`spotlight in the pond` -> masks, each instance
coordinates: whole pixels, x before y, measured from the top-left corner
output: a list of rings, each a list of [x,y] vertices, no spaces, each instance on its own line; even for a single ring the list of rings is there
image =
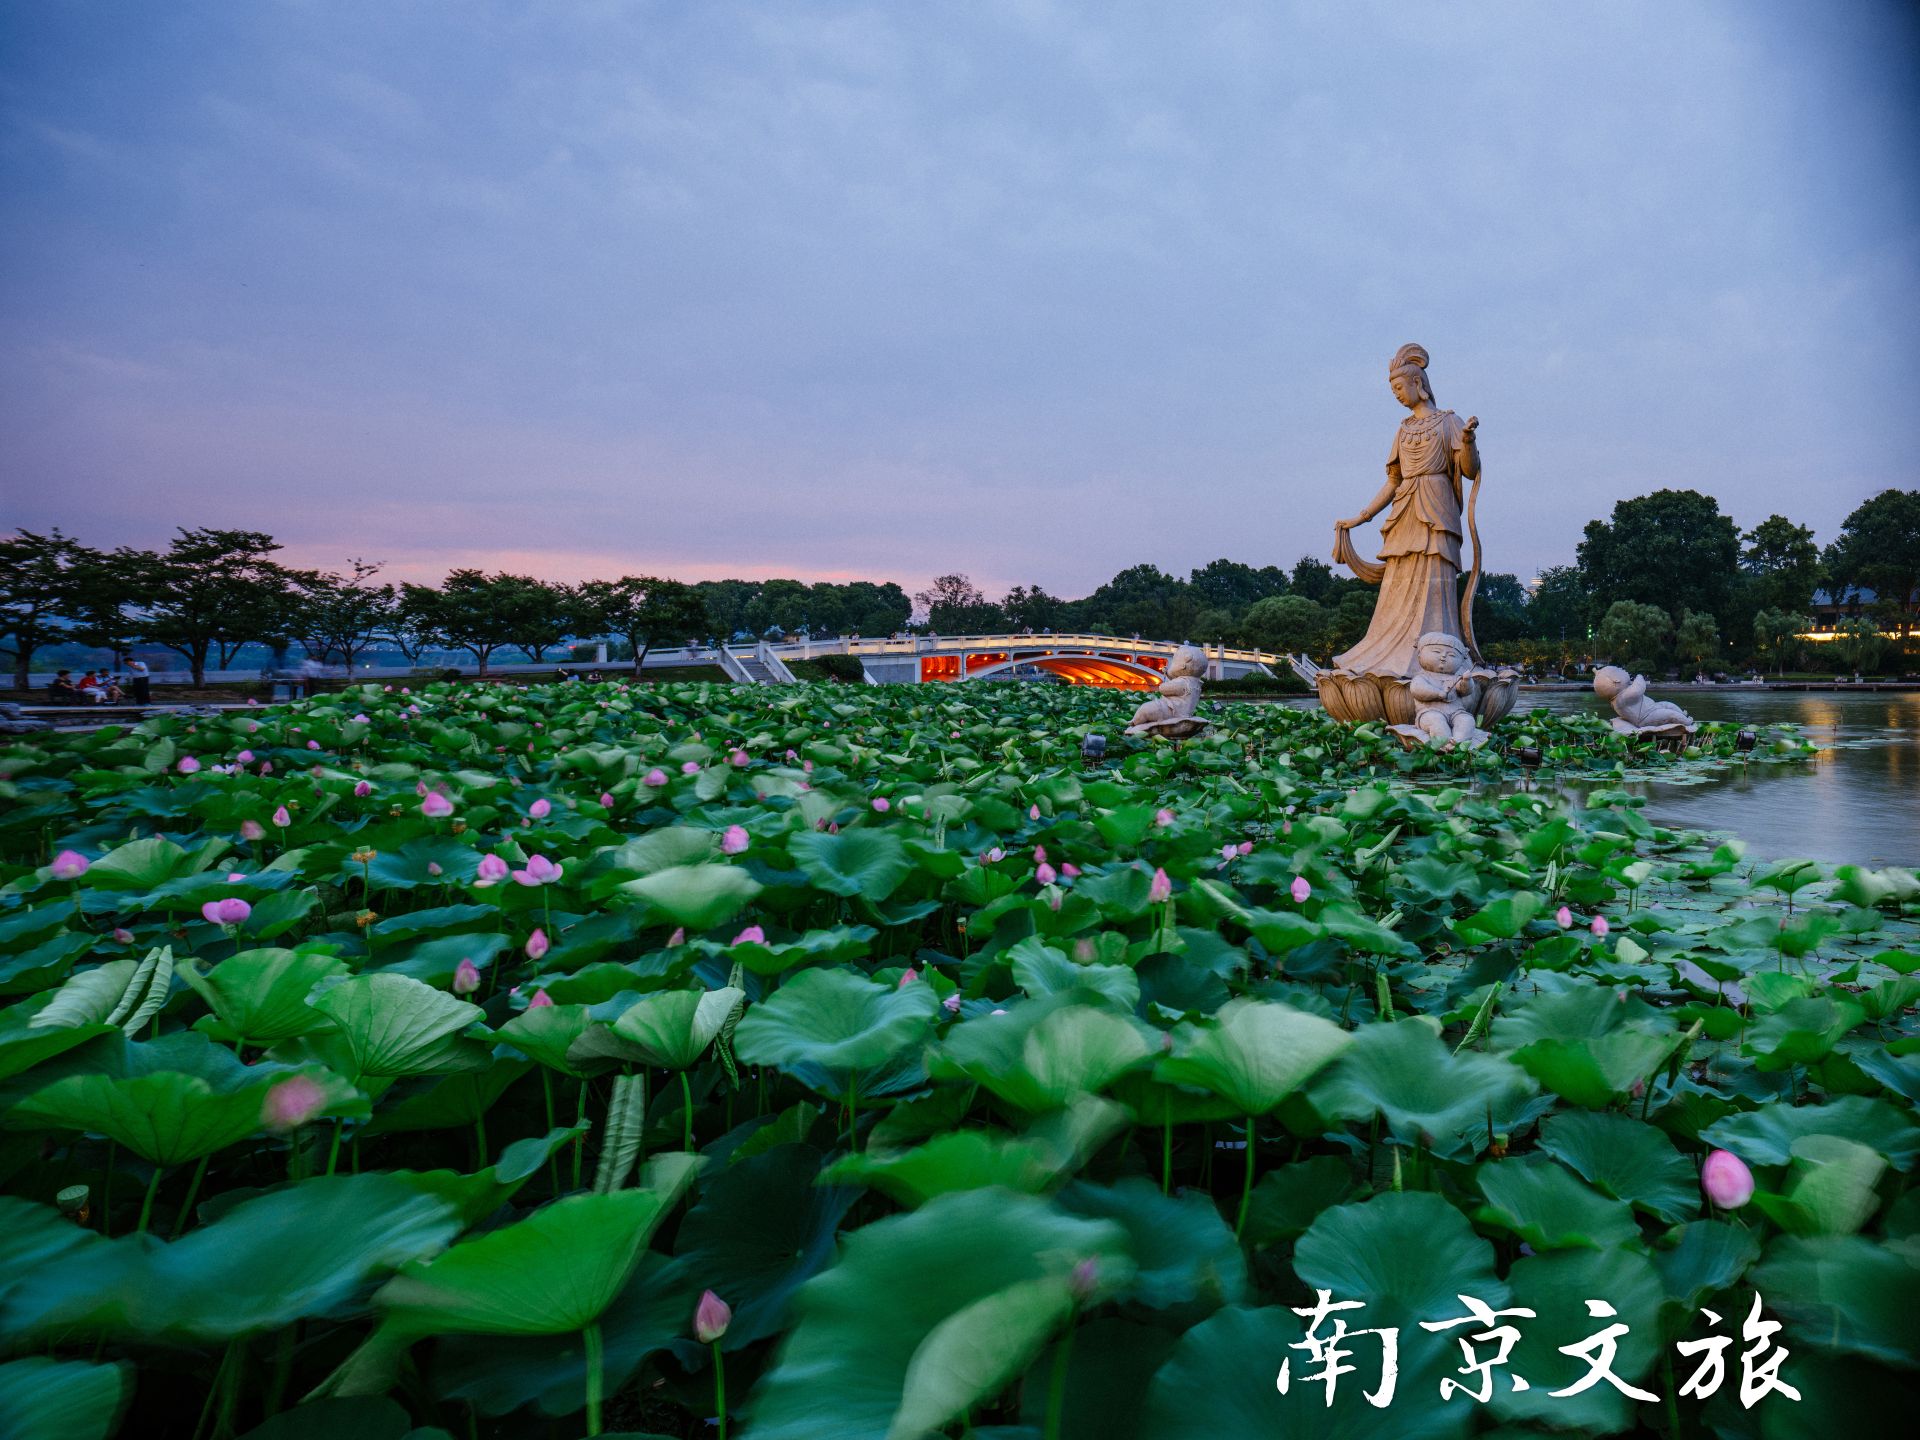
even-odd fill
[[[1525,746],[1515,750],[1514,754],[1519,763],[1525,768],[1532,769],[1538,768],[1542,762],[1542,751],[1536,746]]]
[[[1104,735],[1089,733],[1082,739],[1081,754],[1084,763],[1090,765],[1099,764],[1104,760],[1106,753],[1106,739]]]
[[[1743,729],[1736,734],[1735,741],[1736,749],[1740,752],[1744,753],[1753,751],[1756,747],[1758,738],[1756,732],[1750,729]]]

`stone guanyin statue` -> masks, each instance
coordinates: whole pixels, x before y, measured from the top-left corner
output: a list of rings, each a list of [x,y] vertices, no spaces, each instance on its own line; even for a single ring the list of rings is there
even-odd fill
[[[1421,639],[1437,634],[1454,638],[1472,669],[1487,677],[1473,687],[1471,714],[1479,727],[1489,727],[1512,708],[1518,676],[1512,669],[1487,669],[1473,637],[1471,607],[1480,572],[1480,547],[1471,498],[1463,505],[1463,485],[1470,480],[1477,499],[1481,467],[1476,435],[1478,419],[1438,408],[1425,372],[1430,359],[1421,345],[1407,344],[1394,355],[1388,378],[1396,399],[1411,412],[1397,430],[1386,463],[1386,482],[1358,516],[1336,522],[1333,558],[1380,591],[1366,636],[1314,676],[1323,706],[1337,718],[1350,721],[1379,720],[1406,727],[1416,724],[1416,701],[1408,687],[1420,668]],[[1386,511],[1377,562],[1358,554],[1350,532]],[[1473,566],[1463,596],[1460,584],[1463,530],[1473,536]]]

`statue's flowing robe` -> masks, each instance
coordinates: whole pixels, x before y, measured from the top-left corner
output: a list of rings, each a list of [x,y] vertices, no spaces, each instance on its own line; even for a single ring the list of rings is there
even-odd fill
[[[1410,416],[1398,428],[1385,470],[1395,487],[1384,527],[1379,567],[1354,566],[1364,580],[1377,574],[1380,590],[1368,632],[1355,647],[1334,657],[1335,666],[1349,670],[1409,677],[1419,669],[1415,653],[1420,635],[1438,630],[1465,641],[1461,619],[1459,584],[1462,538],[1462,481],[1459,446],[1466,426],[1453,411],[1436,411],[1423,420]],[[1475,664],[1483,663],[1476,649],[1471,655]]]

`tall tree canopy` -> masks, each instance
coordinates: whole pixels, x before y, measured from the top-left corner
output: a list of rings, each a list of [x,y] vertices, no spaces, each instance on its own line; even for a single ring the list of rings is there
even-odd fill
[[[1920,593],[1920,491],[1887,489],[1867,500],[1847,517],[1840,534],[1826,552],[1826,564],[1836,588],[1865,587],[1876,591],[1883,619],[1904,631],[1912,627]]]
[[[1715,499],[1691,490],[1662,490],[1615,504],[1610,521],[1589,521],[1576,554],[1587,594],[1607,604],[1623,600],[1662,607],[1675,621],[1688,608],[1721,616],[1730,612],[1741,557],[1740,532],[1731,517],[1722,513]]]

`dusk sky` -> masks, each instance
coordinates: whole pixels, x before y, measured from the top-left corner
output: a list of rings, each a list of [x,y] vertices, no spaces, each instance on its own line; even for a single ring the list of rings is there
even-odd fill
[[[176,524],[269,529],[302,565],[384,560],[389,578],[437,579],[455,564],[570,579],[625,573],[896,579],[912,591],[945,570],[1076,596],[1140,561],[1182,573],[1217,556],[1291,566],[1373,495],[1397,419],[1386,363],[1403,341],[1425,344],[1440,404],[1481,418],[1487,567],[1527,575],[1570,559],[1584,522],[1663,485],[1708,491],[1745,527],[1778,510],[1828,539],[1861,498],[1915,481],[1913,376],[1920,361],[1920,32],[1909,4],[1687,3],[1450,6],[1326,3],[489,4],[468,0],[0,4],[0,525],[60,526],[94,545],[162,544]]]

